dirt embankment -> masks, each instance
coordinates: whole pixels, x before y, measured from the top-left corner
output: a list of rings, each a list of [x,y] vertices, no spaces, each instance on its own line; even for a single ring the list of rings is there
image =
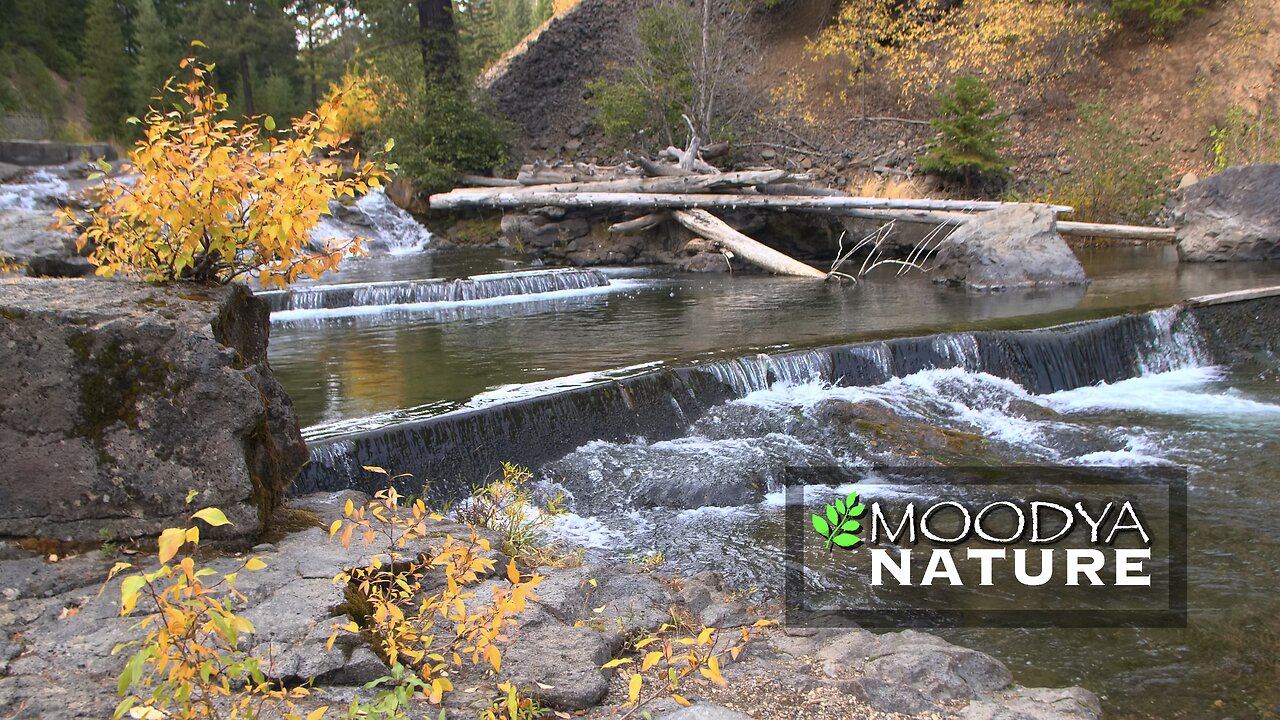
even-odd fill
[[[1261,113],[1263,136],[1280,136],[1280,129],[1267,126],[1280,119],[1280,4],[1269,0],[1224,0],[1177,27],[1167,41],[1136,32],[1115,32],[1103,39],[1090,70],[1057,81],[1009,112],[1015,175],[1033,185],[1072,167],[1071,133],[1077,121],[1076,103],[1105,94],[1117,117],[1129,117],[1141,131],[1141,143],[1169,154],[1171,182],[1190,170],[1204,175],[1212,160],[1210,128],[1222,124],[1232,106],[1255,120]],[[839,0],[793,0],[758,18],[753,30],[759,54],[749,81],[766,109],[739,160],[749,163],[762,161],[804,170],[833,185],[847,184],[873,166],[901,175],[933,134],[926,121],[933,104],[922,101],[905,110],[889,73],[873,69],[856,88],[850,84],[849,67],[842,59],[817,58],[809,49],[811,40],[832,20],[839,7]],[[525,129],[515,151],[520,159],[549,158],[583,161],[610,161],[584,100],[587,82],[626,62],[635,48],[635,24],[641,4],[610,0],[589,0],[541,30],[538,36],[504,60],[504,67],[487,78],[499,108]]]

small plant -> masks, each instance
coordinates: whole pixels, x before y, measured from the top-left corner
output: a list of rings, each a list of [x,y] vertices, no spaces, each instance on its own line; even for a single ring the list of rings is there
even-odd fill
[[[686,706],[691,702],[679,692],[691,676],[703,678],[723,687],[728,685],[720,669],[725,656],[735,661],[751,639],[777,621],[760,619],[751,626],[739,629],[741,640],[722,653],[715,653],[718,630],[705,626],[696,636],[682,637],[678,634],[680,626],[674,622],[661,625],[656,633],[637,639],[632,647],[643,655],[637,668],[633,658],[618,658],[603,664],[602,669],[630,666],[628,681],[628,702],[621,707],[628,709],[623,718],[632,716],[648,703],[658,698],[669,696],[679,705]],[[650,690],[646,692],[646,681]]]
[[[358,237],[312,252],[310,233],[329,209],[329,201],[381,187],[385,169],[355,153],[348,176],[339,156],[348,150],[349,133],[343,122],[365,115],[357,106],[373,103],[354,76],[337,85],[317,110],[294,121],[291,132],[279,132],[269,115],[241,124],[225,118],[229,101],[206,83],[213,68],[189,58],[181,62],[187,79],[169,78],[162,92],[179,97],[171,110],[150,109],[142,123],[145,135],[128,157],[138,173],[133,184],[107,177],[101,190],[103,201],[79,236],[79,248],[94,247],[89,259],[102,277],[127,272],[151,281],[188,280],[224,283],[255,273],[264,285],[284,286],[304,274],[314,278],[336,267],[345,255],[362,252]],[[63,227],[77,229],[79,220],[70,209],[58,213]]]
[[[661,550],[655,550],[646,553],[639,558],[639,564],[642,571],[646,573],[652,572],[662,566],[666,560],[664,554]]]
[[[551,715],[550,711],[534,699],[521,695],[515,685],[509,682],[505,682],[498,685],[498,689],[503,693],[502,697],[493,701],[489,707],[485,709],[481,715],[481,720],[537,720]]]
[[[557,549],[548,537],[548,531],[555,517],[564,514],[563,495],[557,495],[541,506],[535,501],[530,486],[533,476],[527,469],[510,463],[502,463],[502,478],[477,489],[466,503],[455,512],[459,520],[472,526],[491,530],[501,535],[508,546],[504,550],[517,559],[528,559],[532,565],[557,564]]]
[[[368,565],[342,572],[335,580],[346,585],[357,595],[350,604],[351,622],[337,626],[329,641],[330,647],[341,632],[362,633],[372,638],[390,666],[402,665],[413,673],[413,680],[394,681],[392,692],[419,691],[432,703],[438,704],[453,687],[448,675],[452,667],[488,665],[495,671],[501,670],[501,643],[532,595],[534,587],[543,579],[538,575],[524,576],[512,560],[506,568],[507,588],[495,588],[492,599],[479,599],[470,588],[494,571],[494,561],[483,554],[492,548],[472,527],[470,539],[458,540],[449,535],[433,537],[429,526],[443,517],[428,511],[421,498],[402,506],[400,496],[392,485],[361,508],[348,501],[342,519],[336,520],[328,531],[347,547],[357,535],[366,545],[381,539],[388,551],[373,556]],[[364,469],[385,476],[390,483],[407,475],[392,476],[381,468],[369,466]],[[443,587],[432,575],[444,574]]]
[[[103,558],[108,559],[115,557],[118,550],[118,544],[114,534],[110,528],[104,527],[100,529],[98,534],[100,542],[99,551]]]
[[[921,171],[937,173],[946,179],[961,179],[966,187],[973,188],[979,180],[1003,183],[1008,177],[1009,160],[1000,154],[1007,144],[1004,127],[1009,115],[996,112],[996,103],[986,85],[975,76],[963,75],[956,79],[948,92],[939,97],[939,111],[930,124],[938,133],[938,138],[928,152],[918,160]]]
[[[1249,112],[1237,104],[1230,104],[1222,120],[1210,128],[1212,163],[1214,171],[1220,171],[1232,165],[1259,164],[1280,161],[1280,132],[1277,128],[1276,113],[1264,109],[1255,114]]]
[[[112,654],[136,647],[119,678],[117,687],[122,698],[113,717],[172,718],[300,717],[293,712],[293,701],[307,695],[306,688],[284,689],[269,682],[258,659],[240,649],[240,638],[255,631],[251,623],[236,613],[234,605],[246,599],[234,589],[239,572],[263,570],[265,563],[257,557],[246,558],[236,570],[219,576],[213,569],[198,568],[191,554],[198,548],[201,532],[197,520],[210,528],[231,524],[220,509],[209,507],[192,513],[188,527],[164,529],[158,539],[158,569],[125,576],[121,583],[120,615],[129,616],[145,608],[145,613],[134,627],[146,631],[146,638],[117,645]],[[109,579],[133,566],[121,561],[112,568]],[[197,497],[194,490],[187,495],[188,505]],[[174,562],[183,549],[188,555]]]

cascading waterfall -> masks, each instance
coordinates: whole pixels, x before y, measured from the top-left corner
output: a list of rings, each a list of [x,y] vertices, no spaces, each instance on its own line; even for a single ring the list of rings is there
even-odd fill
[[[817,384],[850,387],[869,387],[930,370],[954,369],[1004,378],[1028,392],[1041,395],[1209,363],[1213,354],[1197,332],[1195,309],[1173,309],[1078,323],[1039,330],[954,333],[717,360],[681,368],[661,368],[631,376],[532,397],[513,394],[513,401],[462,410],[319,442],[313,446],[312,461],[294,485],[297,492],[368,486],[375,478],[361,476],[360,465],[376,465],[446,482],[436,489],[446,495],[484,480],[503,460],[537,467],[592,441],[624,442],[641,438],[652,441],[679,437],[712,407],[780,384]]]
[[[322,219],[312,234],[313,239],[318,241],[335,240],[348,240],[357,236],[364,238],[366,249],[371,252],[385,252],[391,254],[403,254],[423,251],[427,247],[432,237],[431,233],[408,213],[391,202],[382,188],[371,190],[350,206],[335,201],[330,204],[331,215]]]
[[[440,279],[316,285],[288,290],[261,292],[257,296],[267,302],[271,312],[389,306],[423,303],[462,302],[518,295],[529,295],[570,290],[581,290],[608,286],[610,282],[607,276],[595,270],[575,269],[557,269],[480,275],[454,280]]]
[[[60,199],[66,197],[70,190],[69,185],[61,178],[45,170],[36,170],[26,177],[24,182],[0,185],[0,209],[42,210],[56,207]]]

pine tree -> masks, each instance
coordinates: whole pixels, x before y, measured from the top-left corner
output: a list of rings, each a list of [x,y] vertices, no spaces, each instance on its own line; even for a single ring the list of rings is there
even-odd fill
[[[91,0],[88,7],[83,42],[84,93],[86,101],[86,113],[92,132],[100,138],[115,138],[123,132],[125,119],[129,116],[133,97],[131,83],[133,68],[128,53],[119,10],[115,0]]]
[[[930,124],[938,133],[938,138],[926,154],[919,159],[918,166],[922,171],[937,173],[945,178],[962,180],[966,187],[973,188],[978,181],[991,181],[1002,182],[1008,177],[1009,160],[1001,155],[1001,151],[1007,144],[1004,127],[1009,114],[996,113],[996,102],[986,85],[973,75],[962,75],[954,81],[949,91],[939,97],[939,111]]]
[[[175,74],[183,54],[183,48],[174,29],[165,24],[158,14],[154,0],[138,0],[138,5],[135,35],[138,39],[138,51],[135,72],[135,86],[136,94],[134,114],[142,118],[152,99],[158,94],[166,79]]]

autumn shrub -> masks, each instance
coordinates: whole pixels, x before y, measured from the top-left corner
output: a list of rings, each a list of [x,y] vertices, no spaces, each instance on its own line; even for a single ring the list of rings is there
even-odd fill
[[[902,103],[908,107],[931,96],[960,75],[974,74],[991,83],[998,95],[1011,95],[1028,91],[1034,93],[1060,79],[1091,66],[1094,51],[1111,25],[1107,16],[1089,3],[1034,0],[993,0],[958,3],[951,0],[870,0],[844,3],[836,18],[809,43],[810,52],[819,57],[846,57],[855,77],[872,65],[884,68],[899,86]]]
[[[1166,154],[1158,149],[1146,147],[1140,141],[1140,130],[1128,116],[1113,116],[1105,96],[1099,96],[1096,100],[1078,105],[1078,125],[1065,141],[1074,160],[1069,173],[1049,184],[1048,200],[1069,205],[1075,209],[1074,219],[1088,221],[1143,224],[1151,221],[1163,205],[1168,189],[1169,160]]]
[[[307,695],[306,688],[286,689],[270,683],[258,659],[241,648],[241,638],[255,631],[251,622],[236,613],[236,605],[245,599],[234,587],[240,572],[262,570],[266,564],[257,557],[246,558],[230,573],[220,574],[209,568],[198,568],[192,554],[200,543],[200,523],[213,528],[231,524],[220,510],[210,507],[192,513],[187,527],[165,529],[158,538],[157,568],[123,576],[119,611],[122,617],[143,613],[133,628],[146,632],[144,639],[117,644],[112,654],[133,649],[117,683],[121,699],[113,717],[156,718],[301,718],[294,710],[294,701]],[[111,578],[132,567],[131,563],[119,562],[111,569]],[[197,497],[194,491],[187,495],[188,505]],[[177,560],[183,550],[189,553]]]
[[[1001,185],[1008,176],[1009,161],[1000,152],[1008,144],[1004,127],[1009,115],[997,112],[996,102],[986,84],[974,76],[962,75],[955,80],[947,92],[939,97],[939,109],[930,124],[939,134],[926,153],[916,161],[921,171],[938,174],[945,179],[962,181],[966,187]]]
[[[186,79],[170,78],[163,90],[178,97],[172,109],[151,109],[142,122],[145,134],[128,156],[137,173],[133,182],[108,177],[101,191],[104,201],[79,234],[79,245],[93,247],[89,258],[101,276],[127,273],[151,281],[188,280],[224,283],[255,273],[264,285],[284,286],[304,274],[313,277],[335,268],[346,255],[361,252],[361,239],[333,241],[316,251],[309,236],[334,199],[353,196],[381,186],[385,168],[356,152],[349,165],[343,162],[350,134],[341,119],[353,112],[350,105],[370,102],[354,76],[335,87],[318,109],[295,120],[290,131],[278,131],[270,116],[245,124],[224,118],[228,100],[207,83],[211,67],[188,58],[181,63]],[[70,209],[59,214],[65,227],[78,227],[79,220]]]
[[[381,468],[367,466],[365,470],[386,476],[389,486],[363,507],[348,501],[342,519],[336,520],[328,531],[347,547],[356,538],[368,545],[379,540],[389,551],[374,556],[368,565],[349,569],[334,579],[347,585],[357,596],[350,609],[351,621],[335,627],[330,646],[340,633],[359,633],[371,638],[389,664],[405,666],[429,701],[438,704],[452,688],[449,671],[467,666],[490,666],[495,672],[501,669],[501,644],[516,621],[513,617],[525,608],[542,576],[522,573],[513,559],[504,570],[508,586],[494,588],[490,598],[477,597],[475,586],[495,571],[489,543],[472,528],[469,538],[457,539],[449,535],[433,537],[431,526],[443,517],[428,510],[421,499],[403,503],[392,482],[407,476],[390,476]]]

